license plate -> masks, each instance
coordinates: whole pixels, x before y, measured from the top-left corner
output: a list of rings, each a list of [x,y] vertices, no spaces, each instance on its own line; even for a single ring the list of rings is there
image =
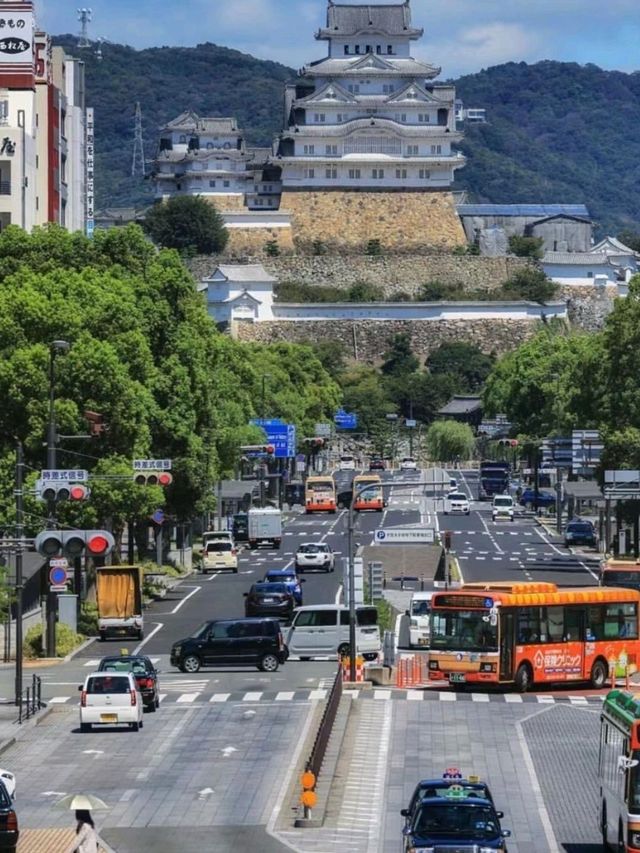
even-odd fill
[[[449,676],[450,683],[463,683],[467,680],[464,673],[451,673]]]
[[[264,603],[274,603],[274,599],[272,598],[265,598],[263,599]]]
[[[106,723],[115,723],[119,720],[117,714],[101,714],[100,716],[101,722]]]
[[[421,645],[427,645],[428,643],[428,638],[419,638],[418,640],[418,644]]]

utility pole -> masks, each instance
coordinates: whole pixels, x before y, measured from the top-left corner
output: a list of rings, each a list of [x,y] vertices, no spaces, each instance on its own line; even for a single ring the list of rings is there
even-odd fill
[[[131,174],[133,178],[138,174],[144,179],[146,173],[142,125],[142,115],[140,102],[136,102],[134,125],[134,140],[132,166]]]
[[[82,48],[90,47],[90,41],[88,35],[88,26],[92,19],[92,8],[78,8],[78,20],[81,25],[81,29],[78,46]]]
[[[19,704],[22,691],[23,669],[23,559],[22,543],[24,528],[24,496],[23,492],[24,478],[24,460],[22,443],[18,441],[16,452],[16,487],[15,491],[16,505],[16,533],[17,543],[15,564],[16,568],[15,588],[16,600],[16,636],[15,691],[15,705]],[[9,625],[11,620],[9,615]]]

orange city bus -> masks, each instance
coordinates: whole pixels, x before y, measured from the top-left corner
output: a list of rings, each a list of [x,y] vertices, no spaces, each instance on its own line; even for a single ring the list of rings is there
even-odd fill
[[[384,501],[381,476],[375,474],[365,474],[354,477],[353,481],[353,508],[357,511],[368,510],[383,511],[384,507]],[[361,491],[367,486],[371,486],[365,491]]]
[[[616,558],[610,558],[600,563],[600,585],[604,587],[622,587],[632,589],[640,590],[640,562],[635,560]]]
[[[307,514],[314,512],[324,512],[335,513],[337,508],[336,493],[336,488],[334,478],[328,475],[308,476],[305,485],[305,508]]]
[[[458,590],[435,593],[431,598],[429,673],[430,680],[447,680],[452,683],[513,685],[523,693],[534,684],[573,681],[589,681],[594,688],[604,688],[613,665],[618,675],[635,671],[640,658],[638,623],[640,592],[630,589],[597,587],[559,588],[553,583],[490,583],[467,583]]]

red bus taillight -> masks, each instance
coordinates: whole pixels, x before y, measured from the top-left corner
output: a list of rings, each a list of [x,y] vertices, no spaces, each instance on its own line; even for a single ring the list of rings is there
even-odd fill
[[[86,707],[87,701],[87,693],[84,689],[81,693],[81,705],[82,707]]]

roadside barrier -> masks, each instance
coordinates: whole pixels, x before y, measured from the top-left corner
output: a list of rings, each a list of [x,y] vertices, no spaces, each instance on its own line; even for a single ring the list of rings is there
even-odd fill
[[[342,672],[342,677],[343,681],[350,682],[350,677],[351,659],[348,657],[340,657],[339,660]],[[360,656],[356,656],[356,665],[355,669],[356,673],[356,682],[364,682],[364,659]]]
[[[428,661],[425,655],[412,655],[410,656],[404,656],[396,660],[396,687],[403,688],[411,688],[428,684]]]

